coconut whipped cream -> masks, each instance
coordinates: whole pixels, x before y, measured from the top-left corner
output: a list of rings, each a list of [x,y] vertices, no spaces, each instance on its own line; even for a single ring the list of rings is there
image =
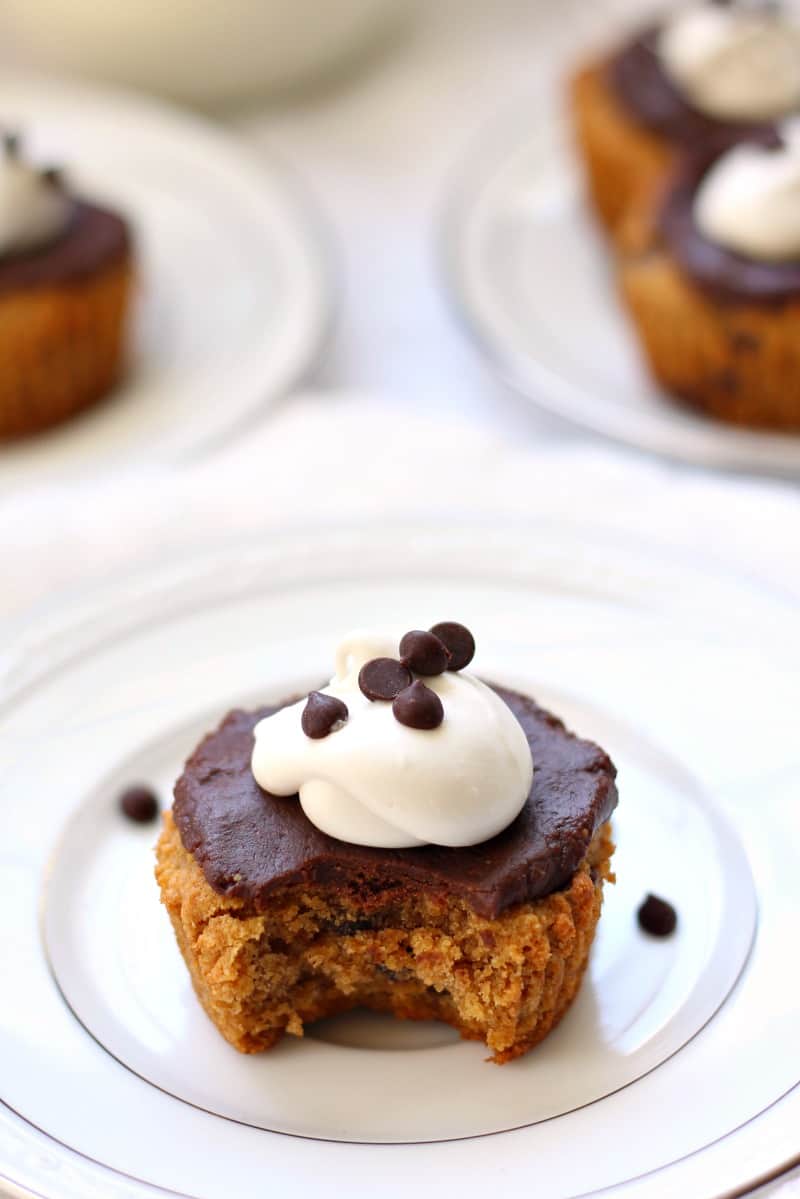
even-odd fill
[[[444,714],[439,725],[410,727],[389,701],[368,698],[358,683],[362,668],[378,659],[400,659],[399,638],[369,632],[353,632],[338,645],[334,679],[316,695],[335,698],[346,706],[346,717],[337,720],[340,705],[331,705],[331,732],[307,735],[303,730],[304,699],[264,719],[256,727],[251,769],[259,785],[276,796],[298,795],[305,814],[318,829],[338,839],[365,846],[399,848],[433,844],[452,847],[474,845],[493,837],[513,821],[526,802],[533,780],[533,762],[524,730],[503,700],[471,673],[451,668],[437,674],[414,675],[408,690],[426,688],[437,696]]]
[[[37,249],[56,239],[65,229],[70,217],[71,200],[50,176],[18,157],[13,139],[7,139],[5,156],[0,158],[0,256]]]
[[[741,144],[728,151],[710,168],[698,189],[694,202],[694,219],[699,229],[709,240],[754,259],[778,262],[800,259],[800,120],[796,119],[781,127],[782,144],[775,149],[753,144]]]
[[[743,4],[727,6],[708,4],[686,8],[666,23],[659,36],[657,50],[663,69],[697,109],[713,117],[727,120],[756,122],[787,115],[800,106],[800,18],[796,10],[784,9],[773,10],[765,5]]]

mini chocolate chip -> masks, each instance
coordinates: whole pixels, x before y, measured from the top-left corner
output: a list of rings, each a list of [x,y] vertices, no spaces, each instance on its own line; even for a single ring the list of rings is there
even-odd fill
[[[312,739],[320,739],[329,735],[336,727],[348,719],[348,709],[344,702],[337,697],[323,694],[317,691],[312,691],[309,695],[301,717],[301,727],[306,736]]]
[[[64,183],[63,169],[53,166],[42,169],[40,175],[43,181],[54,188],[59,189],[63,187]]]
[[[446,669],[457,672],[467,666],[474,656],[475,650],[475,641],[469,630],[464,626],[456,622],[442,622],[432,627],[430,631],[441,640],[450,654],[450,660]]]
[[[427,676],[438,675],[446,669],[450,658],[450,653],[444,644],[434,633],[416,630],[404,634],[399,647],[402,663],[415,673]]]
[[[739,391],[740,383],[739,378],[734,370],[727,368],[719,373],[718,378],[718,384],[721,390],[729,395],[734,395]]]
[[[360,690],[370,700],[391,701],[412,682],[412,676],[407,667],[397,660],[383,657],[370,660],[360,670],[358,680]]]
[[[731,343],[735,351],[740,352],[749,352],[758,350],[761,344],[758,336],[746,330],[736,330],[731,335]]]
[[[119,796],[119,806],[124,815],[129,819],[137,823],[150,823],[157,817],[159,810],[159,799],[153,790],[145,785],[137,784],[126,788]]]
[[[652,894],[648,894],[645,900],[638,909],[637,916],[640,927],[646,932],[653,936],[660,937],[667,937],[673,933],[677,925],[677,915],[673,906],[668,902]]]
[[[338,922],[335,920],[325,920],[322,925],[324,929],[336,932],[338,936],[346,937],[350,937],[361,931],[376,931],[380,926],[376,919],[366,918],[360,918],[353,920]]]
[[[414,729],[431,730],[439,726],[444,719],[444,710],[439,696],[420,680],[416,680],[397,695],[393,702],[392,708],[395,718],[402,724]]]

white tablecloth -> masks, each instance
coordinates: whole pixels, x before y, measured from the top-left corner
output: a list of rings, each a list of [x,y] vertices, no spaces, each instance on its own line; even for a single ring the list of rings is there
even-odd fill
[[[694,554],[797,595],[800,610],[800,491],[787,485],[708,476],[580,441],[536,449],[479,428],[388,406],[366,396],[319,393],[297,398],[239,444],[210,459],[175,472],[166,466],[135,469],[101,481],[55,483],[7,496],[0,506],[0,541],[6,562],[14,563],[0,587],[0,618],[19,618],[37,606],[50,613],[64,601],[60,593],[100,583],[146,561],[203,549],[237,535],[267,535],[269,528],[289,523],[355,521],[402,517],[436,520],[437,516],[503,514],[561,517],[646,535],[658,546]]]

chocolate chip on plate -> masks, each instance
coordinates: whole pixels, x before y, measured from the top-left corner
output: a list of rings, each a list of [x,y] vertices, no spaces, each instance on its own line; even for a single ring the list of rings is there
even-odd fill
[[[427,676],[439,675],[446,670],[450,659],[450,652],[439,638],[433,633],[420,630],[414,630],[405,634],[401,640],[399,648],[402,663],[415,673]]]
[[[385,657],[372,659],[363,665],[359,673],[358,682],[360,690],[370,700],[391,701],[412,682],[412,676],[407,667],[395,659]]]
[[[660,937],[670,936],[674,931],[677,925],[677,914],[673,906],[668,902],[653,894],[649,894],[638,910],[637,915],[638,923],[643,930],[653,936]]]
[[[64,174],[61,167],[51,166],[43,169],[40,173],[42,180],[50,186],[57,189],[61,189],[64,185]]]
[[[345,703],[337,697],[323,694],[317,691],[312,691],[309,695],[301,717],[301,727],[306,736],[312,739],[320,739],[327,736],[348,719],[348,709]]]
[[[439,726],[444,719],[444,710],[439,696],[420,680],[416,680],[397,695],[393,702],[392,709],[395,718],[402,724],[414,729],[431,730]]]
[[[456,622],[442,622],[432,627],[430,632],[441,640],[450,654],[450,660],[446,669],[457,672],[467,666],[474,656],[475,650],[475,642],[473,636],[466,627]]]
[[[146,785],[136,784],[128,787],[121,792],[118,800],[120,809],[127,818],[136,823],[149,823],[156,819],[159,811],[159,800],[154,791]]]

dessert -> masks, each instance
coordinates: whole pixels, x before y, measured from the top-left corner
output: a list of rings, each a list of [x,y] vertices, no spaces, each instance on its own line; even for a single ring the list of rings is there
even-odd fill
[[[800,117],[782,125],[778,133],[737,145],[714,159],[687,160],[679,170],[660,205],[653,211],[647,202],[628,217],[621,246],[620,286],[653,374],[662,385],[696,409],[735,424],[786,431],[800,429]]]
[[[128,228],[119,215],[70,194],[60,171],[38,169],[23,159],[17,137],[6,134],[0,165],[0,440],[32,433],[54,424],[95,402],[113,386],[121,370],[125,322],[132,282],[132,250]]]
[[[270,1049],[286,1032],[301,1036],[304,1024],[360,1005],[401,1018],[446,1020],[468,1039],[484,1040],[498,1064],[525,1054],[559,1022],[578,991],[598,920],[613,849],[608,821],[616,802],[615,769],[604,751],[567,731],[562,723],[523,694],[485,684],[467,670],[475,644],[464,626],[449,622],[397,638],[355,633],[339,644],[333,681],[307,698],[254,712],[234,711],[195,749],[176,785],[173,811],[165,814],[156,874],[176,938],[202,1005],[223,1036],[242,1053]]]
[[[800,109],[800,19],[786,6],[742,1],[736,4],[704,3],[683,7],[661,24],[644,29],[615,53],[584,66],[573,79],[571,93],[574,121],[593,203],[605,227],[614,235],[632,203],[655,193],[682,153],[718,153],[765,130]]]

